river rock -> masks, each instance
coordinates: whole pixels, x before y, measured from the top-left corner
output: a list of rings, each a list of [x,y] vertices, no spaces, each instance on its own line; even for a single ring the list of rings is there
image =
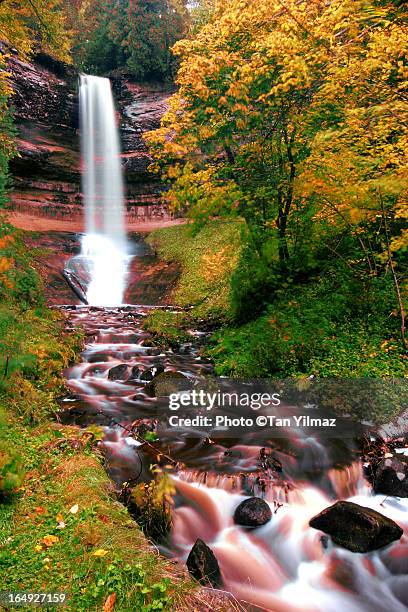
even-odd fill
[[[222,582],[221,574],[218,562],[213,552],[202,539],[197,539],[187,558],[187,567],[191,575],[202,584],[210,584],[212,587],[217,588],[221,586]]]
[[[163,372],[157,375],[146,385],[145,390],[147,393],[153,397],[163,397],[168,396],[173,393],[176,393],[180,391],[186,391],[191,388],[192,383],[186,376],[179,372],[175,372],[167,371],[168,372]]]
[[[131,370],[131,374],[130,378],[131,380],[135,380],[139,379],[141,372],[140,368],[137,366],[133,366]]]
[[[140,376],[140,380],[146,381],[150,382],[151,381],[158,375],[164,372],[164,368],[163,364],[159,363],[155,364],[150,368],[144,371]]]
[[[270,507],[263,499],[256,497],[252,497],[241,502],[234,512],[234,521],[236,524],[252,528],[262,526],[271,520],[272,514]]]
[[[374,489],[376,493],[406,498],[408,497],[408,463],[399,460],[395,458],[386,458],[379,463],[375,469],[374,478]]]
[[[128,366],[125,364],[122,364],[115,366],[109,370],[108,377],[109,380],[114,381],[120,380],[124,380],[127,378],[128,370]]]
[[[339,501],[324,510],[310,520],[309,525],[330,535],[334,543],[353,552],[363,553],[379,549],[402,537],[403,530],[392,520],[374,510],[346,501]]]

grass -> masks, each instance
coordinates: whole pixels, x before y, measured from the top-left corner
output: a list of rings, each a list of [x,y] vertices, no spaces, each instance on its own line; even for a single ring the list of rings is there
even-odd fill
[[[207,224],[198,232],[193,232],[193,226],[188,224],[163,229],[152,232],[149,236],[148,241],[156,250],[159,256],[168,261],[175,260],[181,265],[182,271],[181,278],[172,296],[174,303],[182,307],[194,306],[194,316],[207,318],[228,317],[231,299],[230,290],[230,277],[238,262],[240,249],[240,224],[236,221],[220,221]]]
[[[169,261],[176,261],[181,266],[181,275],[178,283],[171,296],[172,302],[178,306],[191,309],[184,312],[175,313],[164,311],[153,311],[146,319],[145,326],[153,335],[157,344],[176,346],[183,342],[191,340],[187,333],[188,329],[202,321],[217,325],[230,319],[231,315],[231,298],[230,277],[238,262],[241,245],[240,235],[241,231],[240,222],[220,220],[207,224],[198,232],[189,224],[157,230],[149,234],[148,241],[162,259]]]
[[[25,471],[24,481],[16,493],[0,504],[1,547],[0,554],[0,568],[3,591],[66,592],[69,596],[67,609],[77,611],[100,610],[109,596],[115,594],[115,610],[136,610],[177,609],[185,597],[191,597],[194,586],[171,562],[164,559],[150,546],[135,522],[131,519],[126,510],[115,498],[112,487],[99,458],[92,447],[92,436],[73,427],[45,424],[31,430],[8,415],[6,431],[2,432],[2,439],[19,449],[21,462]]]

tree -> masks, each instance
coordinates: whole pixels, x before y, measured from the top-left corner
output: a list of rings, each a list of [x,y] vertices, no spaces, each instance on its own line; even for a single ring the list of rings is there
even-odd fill
[[[83,5],[82,20],[84,25],[80,34],[81,41],[74,53],[85,70],[99,73],[103,73],[116,68],[123,68],[136,79],[153,78],[163,79],[171,77],[174,71],[175,64],[171,49],[175,42],[186,34],[188,14],[184,0],[114,0],[114,2],[103,0],[95,0]]]
[[[252,245],[262,259],[286,276],[321,267],[323,254],[354,259],[350,264],[355,274],[378,274],[386,269],[380,265],[388,259],[383,208],[387,217],[390,251],[397,267],[407,246],[407,234],[403,226],[407,216],[407,132],[405,118],[407,110],[407,39],[406,8],[394,2],[359,0],[308,1],[304,0],[216,0],[210,18],[193,39],[180,41],[173,50],[182,59],[177,78],[179,90],[173,97],[160,129],[146,136],[156,160],[155,167],[170,183],[169,199],[173,206],[188,210],[195,219],[205,220],[212,216],[237,214],[246,221]],[[356,248],[361,251],[357,262],[351,251]]]
[[[64,61],[70,61],[70,37],[65,26],[65,17],[61,0],[21,0],[17,1],[11,0],[1,0],[0,7],[1,38],[18,50],[20,54],[27,56],[33,51],[41,49]]]

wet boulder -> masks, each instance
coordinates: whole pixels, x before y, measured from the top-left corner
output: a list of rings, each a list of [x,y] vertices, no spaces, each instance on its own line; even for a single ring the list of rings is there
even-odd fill
[[[108,377],[109,380],[114,381],[120,380],[124,380],[127,378],[128,372],[128,366],[125,364],[122,364],[115,366],[109,370]]]
[[[156,356],[160,355],[162,351],[161,350],[160,348],[153,348],[155,347],[147,349],[146,354],[146,355],[151,356]]]
[[[374,489],[376,493],[393,496],[407,498],[408,496],[408,463],[399,460],[395,458],[386,458],[379,463],[375,469],[374,478]]]
[[[261,526],[267,523],[272,519],[272,513],[270,507],[263,499],[256,497],[252,497],[245,500],[239,504],[234,513],[234,522],[239,525],[253,528]]]
[[[212,551],[203,540],[197,539],[187,558],[187,567],[189,572],[196,580],[205,585],[209,584],[216,589],[222,585],[222,581],[220,569],[217,559]]]
[[[168,372],[163,372],[155,376],[145,387],[146,392],[153,397],[165,397],[177,392],[189,390],[192,386],[192,384],[188,377],[179,372],[166,371]]]
[[[351,502],[339,501],[324,510],[310,520],[309,525],[331,536],[334,543],[353,552],[364,553],[381,548],[402,537],[403,531],[395,522],[378,512]]]
[[[140,376],[141,372],[140,368],[137,366],[133,366],[131,370],[130,380],[138,380]]]
[[[90,363],[97,363],[108,362],[110,357],[111,356],[101,353],[94,353],[96,354],[92,354],[87,357],[87,362]]]

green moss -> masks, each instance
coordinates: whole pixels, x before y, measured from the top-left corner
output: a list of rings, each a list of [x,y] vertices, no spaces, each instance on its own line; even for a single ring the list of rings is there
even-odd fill
[[[161,310],[157,309],[152,311],[144,321],[144,326],[153,334],[153,341],[155,345],[165,347],[170,346],[176,347],[183,342],[187,342],[190,338],[186,330],[192,325],[191,316],[186,312],[174,312]]]
[[[228,318],[230,314],[231,302],[230,280],[231,275],[237,264],[241,247],[241,224],[237,221],[214,221],[207,224],[198,231],[194,231],[194,226],[189,224],[176,226],[155,231],[148,237],[148,242],[155,247],[160,257],[169,261],[174,260],[181,264],[182,272],[180,280],[172,296],[174,303],[180,306],[194,306],[193,315],[197,317]]]

